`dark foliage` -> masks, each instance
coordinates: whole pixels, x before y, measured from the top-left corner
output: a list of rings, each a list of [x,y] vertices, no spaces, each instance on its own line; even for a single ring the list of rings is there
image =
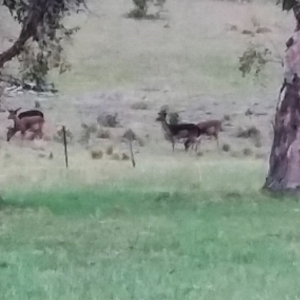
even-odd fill
[[[21,24],[22,28],[18,38],[11,47],[0,55],[0,68],[3,68],[4,64],[17,56],[21,62],[22,70],[22,80],[34,81],[37,86],[45,84],[46,76],[49,70],[53,68],[58,68],[61,74],[68,69],[67,64],[63,55],[63,47],[62,42],[69,39],[80,28],[66,28],[63,23],[64,17],[80,11],[82,6],[86,7],[84,0],[4,0],[2,5],[9,9],[12,16],[17,22]]]

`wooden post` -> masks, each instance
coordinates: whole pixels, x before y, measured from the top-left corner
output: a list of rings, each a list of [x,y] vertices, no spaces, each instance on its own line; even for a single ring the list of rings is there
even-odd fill
[[[65,156],[65,160],[66,168],[68,168],[68,155],[67,146],[66,131],[65,126],[62,127],[63,135],[64,150]]]
[[[135,164],[135,161],[132,147],[132,141],[133,140],[129,139],[129,145],[131,157],[132,164],[135,169],[136,162]]]
[[[135,167],[136,165],[133,152],[132,141],[137,138],[136,137],[134,133],[131,129],[129,129],[124,133],[124,137],[128,140],[129,147],[131,158],[132,164],[135,169]]]

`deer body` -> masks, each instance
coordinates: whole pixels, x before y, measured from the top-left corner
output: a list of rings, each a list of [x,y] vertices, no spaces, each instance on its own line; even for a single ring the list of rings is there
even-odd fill
[[[14,122],[14,126],[8,128],[7,137],[7,141],[8,141],[19,131],[21,131],[21,137],[23,141],[26,131],[30,131],[34,132],[34,136],[35,138],[38,134],[41,139],[43,135],[42,133],[42,129],[44,124],[44,116],[42,112],[35,110],[27,111],[22,113],[17,116],[17,113],[20,108],[16,110],[9,110],[9,114],[8,119],[12,119]]]
[[[41,111],[37,110],[30,110],[23,112],[18,115],[18,118],[21,119],[24,117],[40,116],[43,118],[44,118],[44,114]]]
[[[209,137],[214,137],[217,143],[217,147],[219,152],[219,141],[218,139],[219,133],[222,129],[222,122],[219,120],[206,120],[208,121],[199,122],[197,125],[201,132],[198,138],[194,140],[191,140],[187,142],[187,147],[189,147],[191,143],[194,144],[196,144],[196,150],[195,148],[196,152],[199,144],[200,144],[201,138],[205,135]]]

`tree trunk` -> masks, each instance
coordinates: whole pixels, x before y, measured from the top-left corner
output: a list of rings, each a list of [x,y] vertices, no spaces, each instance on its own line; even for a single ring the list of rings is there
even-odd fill
[[[4,64],[20,54],[27,40],[31,38],[37,38],[37,32],[38,28],[42,22],[46,11],[47,11],[47,0],[31,0],[29,10],[28,16],[24,20],[20,34],[18,38],[12,46],[7,50],[0,54],[0,69],[3,68]]]
[[[270,155],[269,164],[269,171],[263,188],[272,191],[280,192],[285,191],[300,191],[300,31],[297,31],[289,41],[288,47],[285,57],[285,70],[284,83],[281,90],[283,97],[279,96],[279,102],[276,109],[275,119],[273,124],[274,134],[273,142]],[[297,30],[299,26],[297,25]]]

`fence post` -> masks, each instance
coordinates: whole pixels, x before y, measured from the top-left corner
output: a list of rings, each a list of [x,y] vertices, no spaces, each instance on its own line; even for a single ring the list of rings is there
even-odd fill
[[[67,169],[68,167],[68,157],[67,144],[66,131],[65,126],[62,127],[63,135],[64,150],[65,156],[65,163]]]

